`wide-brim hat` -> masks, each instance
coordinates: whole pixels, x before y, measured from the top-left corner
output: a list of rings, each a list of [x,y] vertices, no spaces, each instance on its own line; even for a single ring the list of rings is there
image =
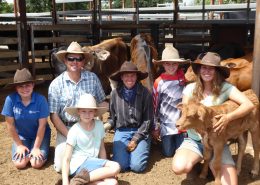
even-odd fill
[[[122,65],[119,71],[116,72],[110,76],[110,80],[111,79],[115,81],[121,81],[121,75],[124,73],[136,73],[137,75],[137,80],[139,81],[144,79],[147,78],[148,74],[149,73],[145,72],[139,71],[135,64],[131,63],[133,62],[125,61]]]
[[[17,69],[15,74],[14,77],[13,82],[6,85],[4,88],[9,88],[22,84],[32,82],[36,84],[36,85],[44,82],[44,80],[42,78],[36,79],[33,78],[30,72],[27,68],[22,68],[24,69]]]
[[[178,50],[171,45],[167,45],[163,51],[162,54],[162,59],[160,60],[153,60],[154,63],[159,64],[163,64],[165,62],[169,62],[181,64],[186,64],[190,63],[190,59],[188,59],[180,58]]]
[[[80,54],[84,55],[85,59],[89,57],[89,53],[88,52],[84,52],[81,46],[76,42],[70,42],[72,43],[68,46],[67,50],[61,50],[56,53],[57,58],[61,61],[64,62],[65,58],[66,55],[70,53],[73,54]]]
[[[109,110],[105,107],[101,107],[97,106],[95,98],[90,94],[86,94],[88,93],[81,95],[78,101],[78,103],[77,105],[73,107],[69,107],[65,108],[65,111],[71,115],[78,118],[79,117],[78,110],[79,108],[94,109],[96,110],[96,112],[95,116],[100,116]]]
[[[212,52],[207,52],[204,57],[200,60],[196,60],[195,62],[191,64],[192,66],[192,68],[195,74],[198,74],[199,70],[201,65],[213,66],[222,74],[224,78],[228,78],[230,74],[230,69],[228,67],[222,66],[220,65],[221,59],[220,55],[216,53]]]

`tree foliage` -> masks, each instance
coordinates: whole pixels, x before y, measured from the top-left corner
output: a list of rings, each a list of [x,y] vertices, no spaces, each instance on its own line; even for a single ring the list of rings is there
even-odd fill
[[[0,13],[12,13],[13,11],[13,5],[12,4],[8,4],[5,0],[0,0]]]

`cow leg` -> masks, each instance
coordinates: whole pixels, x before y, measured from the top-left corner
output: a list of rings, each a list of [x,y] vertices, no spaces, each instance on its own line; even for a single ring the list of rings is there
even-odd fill
[[[241,171],[242,159],[245,151],[246,145],[246,135],[244,135],[248,133],[242,133],[239,137],[238,139],[239,141],[238,155],[237,164],[236,162],[237,174],[239,175]]]
[[[212,166],[215,174],[215,185],[221,185],[221,173],[222,155],[224,147],[224,142],[223,144],[220,140],[219,143],[215,143],[215,145],[213,147],[214,153],[214,157],[212,162]]]
[[[203,153],[204,162],[202,168],[202,170],[199,176],[200,178],[205,179],[206,179],[206,177],[208,173],[209,164],[212,154],[212,149],[209,145],[208,137],[206,134],[203,138],[203,144],[204,148]]]
[[[259,133],[260,135],[259,130],[259,128],[255,129],[253,129],[250,131],[251,135],[252,141],[254,152],[254,156],[253,169],[251,171],[252,178],[256,178],[258,176],[259,170],[259,152],[260,146]]]

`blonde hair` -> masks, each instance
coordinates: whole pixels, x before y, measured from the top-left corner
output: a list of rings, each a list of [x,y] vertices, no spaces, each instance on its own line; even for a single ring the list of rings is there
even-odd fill
[[[218,68],[215,67],[216,72],[215,73],[214,77],[212,81],[213,85],[212,86],[212,93],[214,97],[214,99],[218,97],[220,94],[222,86],[222,84],[225,80],[225,79],[218,69]],[[203,98],[204,100],[203,94],[204,90],[204,86],[203,81],[201,78],[201,76],[199,72],[196,77],[195,84],[195,88],[193,92],[193,96],[192,99],[198,102],[200,102]]]

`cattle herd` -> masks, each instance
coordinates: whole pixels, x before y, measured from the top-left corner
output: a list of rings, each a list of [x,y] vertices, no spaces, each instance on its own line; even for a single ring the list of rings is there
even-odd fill
[[[216,174],[215,184],[220,184],[220,169],[221,153],[226,142],[232,138],[238,138],[239,144],[239,151],[237,163],[237,167],[238,173],[240,173],[242,160],[246,145],[246,140],[247,130],[251,133],[254,152],[254,157],[252,173],[252,177],[257,177],[259,170],[259,146],[260,142],[259,138],[260,134],[259,119],[259,102],[257,97],[251,89],[252,77],[252,69],[253,65],[252,58],[252,54],[246,54],[235,46],[232,50],[230,46],[220,49],[217,47],[212,47],[211,51],[218,52],[222,58],[221,65],[226,66],[230,68],[230,75],[227,81],[236,86],[240,90],[245,92],[246,96],[254,103],[255,108],[250,114],[243,118],[233,121],[234,123],[229,125],[224,133],[218,135],[212,131],[212,124],[214,124],[214,115],[230,112],[238,107],[236,103],[231,101],[227,101],[222,105],[210,107],[206,107],[199,103],[191,102],[187,105],[180,105],[183,114],[177,124],[180,129],[194,128],[203,132],[203,142],[205,147],[204,158],[204,166],[200,176],[204,178],[207,174],[209,160],[212,152],[216,155],[213,164]],[[118,70],[124,61],[130,61],[136,64],[139,70],[148,72],[150,76],[142,82],[151,92],[154,80],[160,75],[160,68],[151,61],[158,58],[158,53],[153,43],[151,36],[147,34],[138,34],[131,40],[130,47],[120,38],[115,38],[103,41],[99,44],[92,46],[86,46],[82,49],[90,54],[85,68],[97,74],[100,80],[106,94],[110,93],[111,89],[115,88],[115,84],[109,79],[110,75]],[[51,54],[52,59],[51,62],[55,69],[56,73],[60,73],[66,69],[65,65],[54,56],[56,51]],[[195,75],[190,67],[186,71],[185,78],[190,82],[195,80]],[[200,58],[195,59],[200,61]]]

